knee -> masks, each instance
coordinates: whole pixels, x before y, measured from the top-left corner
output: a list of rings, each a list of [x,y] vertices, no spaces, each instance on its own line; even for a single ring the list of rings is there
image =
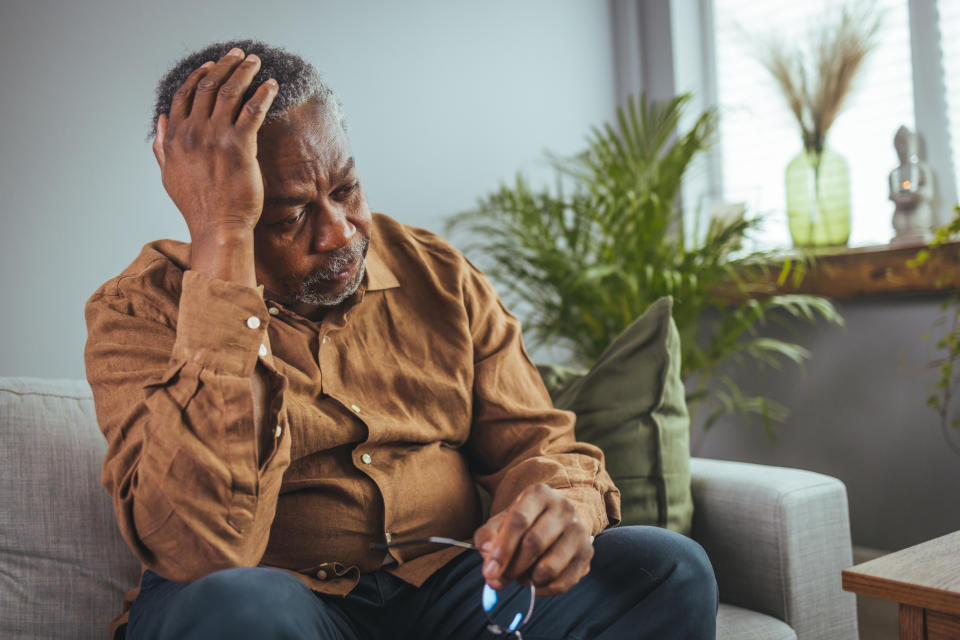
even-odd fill
[[[683,603],[687,611],[702,611],[706,614],[715,616],[718,604],[717,583],[711,562],[701,545],[684,535],[658,527],[628,526],[608,530],[595,539],[596,559],[601,558],[619,564],[622,570],[634,576],[646,575],[673,593],[678,602]]]
[[[296,578],[278,570],[256,567],[251,568],[236,568],[221,570],[207,575],[191,583],[188,589],[192,598],[199,600],[216,602],[221,601],[244,603],[249,607],[258,606],[262,603],[266,604],[276,599],[278,593],[303,586]]]
[[[680,534],[669,532],[676,537],[676,560],[677,566],[672,577],[678,583],[678,592],[682,593],[682,598],[688,603],[688,610],[699,611],[708,616],[715,617],[718,609],[718,587],[712,564],[702,546],[694,540]]]
[[[278,570],[262,568],[235,568],[215,572],[193,582],[181,593],[176,611],[171,611],[166,619],[178,630],[170,629],[162,637],[181,638],[194,638],[268,639],[318,637],[314,634],[304,635],[305,622],[317,616],[322,605],[309,589],[295,577]]]

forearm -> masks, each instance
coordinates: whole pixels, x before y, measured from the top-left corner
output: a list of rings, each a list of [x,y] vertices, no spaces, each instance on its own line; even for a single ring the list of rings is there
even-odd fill
[[[129,465],[126,454],[110,457],[103,480],[113,495],[120,528],[146,566],[171,579],[189,581],[219,569],[257,565],[264,554],[276,507],[281,478],[289,460],[289,438],[276,438],[276,445],[268,449],[254,442],[249,418],[243,415],[252,409],[252,399],[245,379],[195,369],[189,365],[180,370],[177,383],[154,389],[142,410],[143,443],[134,467]],[[190,397],[185,408],[182,399]]]
[[[257,564],[264,550],[275,511],[280,480],[290,458],[282,407],[283,379],[260,354],[260,345],[268,345],[266,308],[256,291],[186,272],[176,324],[173,328],[122,313],[133,302],[102,300],[88,305],[88,378],[94,391],[100,423],[110,445],[102,480],[114,498],[118,521],[125,537],[143,563],[171,579],[191,579],[220,568]],[[254,330],[247,321],[254,316],[262,323]]]
[[[477,481],[493,495],[492,513],[507,509],[518,495],[534,484],[543,483],[569,498],[574,504],[577,514],[592,535],[608,526],[619,522],[619,494],[603,465],[603,455],[598,447],[576,441],[574,431],[575,417],[572,413],[555,409],[537,370],[523,348],[520,323],[500,304],[487,280],[475,272],[468,283],[475,292],[469,299],[474,312],[476,359],[474,365],[474,422],[467,448],[476,463]]]
[[[253,234],[249,229],[241,228],[235,231],[221,229],[196,237],[191,244],[191,270],[213,278],[256,289],[253,242]],[[266,370],[259,366],[254,368],[250,380],[253,405],[253,417],[256,441],[258,445],[258,460],[262,462],[272,448],[275,426],[267,424],[268,412],[268,383],[266,377]]]

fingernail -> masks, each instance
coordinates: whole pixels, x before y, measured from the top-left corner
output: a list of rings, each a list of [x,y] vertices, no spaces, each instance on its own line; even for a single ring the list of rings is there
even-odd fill
[[[485,577],[491,577],[496,575],[499,571],[500,567],[499,563],[495,560],[490,559],[484,566],[482,572]]]
[[[242,52],[240,49],[235,47],[229,51],[227,55],[230,56],[238,56],[242,54]]]
[[[276,80],[273,78],[269,78],[266,82],[266,84],[271,86],[275,86],[278,84]]]
[[[483,543],[480,547],[481,551],[485,552],[489,551],[492,547],[492,542],[488,541]]]
[[[254,54],[250,54],[246,56],[246,60],[252,62],[258,61],[260,59]]]

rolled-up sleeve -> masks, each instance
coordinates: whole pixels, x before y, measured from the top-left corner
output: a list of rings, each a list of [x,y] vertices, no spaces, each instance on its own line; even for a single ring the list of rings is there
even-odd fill
[[[94,294],[85,306],[88,336],[85,354],[87,377],[94,395],[98,421],[109,445],[100,480],[112,497],[122,535],[145,566],[170,579],[185,582],[222,568],[257,565],[265,551],[283,473],[289,463],[289,437],[283,425],[285,380],[271,363],[267,333],[270,317],[259,291],[187,271],[177,296],[153,274],[118,278]],[[268,424],[277,426],[271,450],[258,454],[251,379],[256,367],[262,367],[268,382]]]
[[[473,424],[467,449],[476,466],[477,481],[493,495],[492,515],[507,508],[526,487],[542,482],[562,493],[574,503],[579,517],[593,535],[620,521],[620,495],[604,467],[602,451],[593,445],[575,441],[573,413],[555,409],[536,369],[523,346],[520,323],[504,306],[486,277],[473,266],[468,264],[463,286],[474,346]]]

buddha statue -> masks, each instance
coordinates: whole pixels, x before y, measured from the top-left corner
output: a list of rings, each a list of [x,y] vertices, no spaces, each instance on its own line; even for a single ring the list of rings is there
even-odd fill
[[[919,159],[917,134],[904,126],[900,126],[894,138],[894,146],[901,164],[889,174],[889,198],[895,205],[892,223],[896,233],[890,244],[919,244],[930,240],[933,219],[932,201],[934,194],[933,174],[929,167]]]

